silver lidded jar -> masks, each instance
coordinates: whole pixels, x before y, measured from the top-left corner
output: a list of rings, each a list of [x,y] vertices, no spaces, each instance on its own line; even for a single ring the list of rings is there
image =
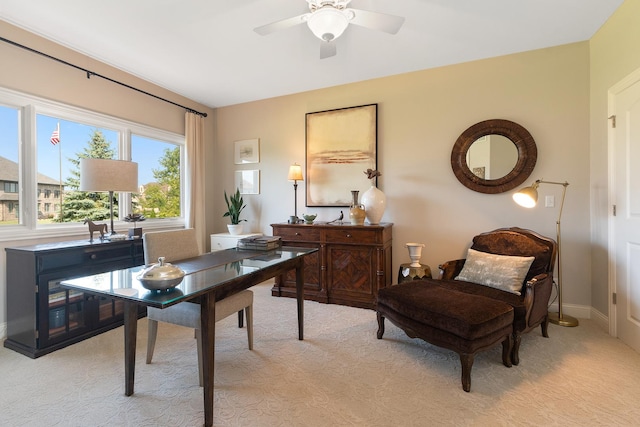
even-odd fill
[[[153,264],[141,271],[137,278],[146,289],[153,290],[163,291],[171,289],[180,284],[185,276],[185,272],[179,267],[166,262],[164,257],[158,257],[158,264]]]

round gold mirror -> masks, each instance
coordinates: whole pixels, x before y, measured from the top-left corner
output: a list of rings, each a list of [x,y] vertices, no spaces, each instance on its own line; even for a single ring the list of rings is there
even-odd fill
[[[526,129],[515,122],[499,119],[493,119],[478,123],[470,127],[461,134],[454,145],[451,156],[451,163],[454,174],[461,183],[471,190],[489,194],[495,194],[512,190],[524,182],[530,175],[537,161],[537,149],[534,139]]]

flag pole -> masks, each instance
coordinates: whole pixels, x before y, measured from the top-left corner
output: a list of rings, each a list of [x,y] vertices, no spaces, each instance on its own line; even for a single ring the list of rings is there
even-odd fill
[[[51,137],[51,144],[58,145],[59,153],[59,197],[60,201],[59,216],[59,221],[62,222],[63,218],[63,195],[62,172],[61,149],[60,127],[58,121],[56,129],[53,133]]]

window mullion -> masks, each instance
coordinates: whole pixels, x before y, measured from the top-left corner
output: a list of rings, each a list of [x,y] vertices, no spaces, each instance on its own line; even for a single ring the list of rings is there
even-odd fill
[[[37,153],[36,130],[36,108],[32,105],[27,105],[21,110],[19,152],[21,157],[19,160],[19,165],[21,180],[21,187],[19,195],[19,205],[21,212],[21,224],[30,229],[35,229],[37,222]]]

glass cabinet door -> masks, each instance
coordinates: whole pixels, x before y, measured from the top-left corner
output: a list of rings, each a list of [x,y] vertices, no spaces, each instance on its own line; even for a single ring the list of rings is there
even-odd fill
[[[124,309],[124,305],[123,301],[119,300],[114,300],[102,297],[99,300],[99,307],[98,320],[100,323],[105,322],[110,322],[115,319],[119,319],[123,318]]]
[[[47,321],[48,327],[48,341],[59,337],[65,337],[72,332],[83,330],[86,326],[85,310],[86,300],[84,293],[74,290],[63,289],[60,285],[60,280],[53,280],[48,282],[48,294],[46,310],[42,311],[46,318],[41,320]]]

